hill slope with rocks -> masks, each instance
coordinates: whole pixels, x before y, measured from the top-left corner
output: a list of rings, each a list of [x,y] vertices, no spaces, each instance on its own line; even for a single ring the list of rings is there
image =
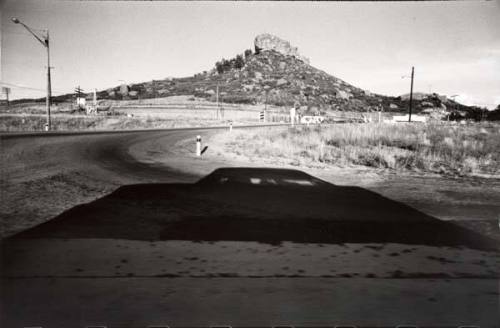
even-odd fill
[[[98,92],[98,99],[140,99],[184,95],[191,95],[216,102],[218,88],[219,101],[231,103],[256,104],[263,103],[279,106],[292,106],[297,104],[308,111],[326,113],[331,110],[358,111],[382,110],[396,112],[407,112],[409,101],[407,96],[393,97],[370,93],[310,65],[307,58],[299,54],[298,49],[286,41],[270,34],[261,34],[254,39],[254,51],[248,49],[244,53],[228,60],[223,59],[215,64],[215,68],[190,77],[180,78],[171,78],[134,84],[124,88],[119,86]],[[465,106],[437,94],[420,95],[414,99],[414,113],[424,112],[433,115],[442,116],[452,112],[457,118],[477,116],[478,108]],[[59,96],[60,100],[64,100],[66,96]]]

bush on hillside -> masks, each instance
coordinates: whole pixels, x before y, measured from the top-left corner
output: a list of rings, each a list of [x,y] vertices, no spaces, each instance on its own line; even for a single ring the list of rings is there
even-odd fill
[[[246,61],[252,54],[252,50],[250,49],[248,49],[244,51],[244,56]]]
[[[253,104],[255,103],[255,99],[252,97],[244,95],[225,95],[223,99],[223,102],[227,103],[242,104]]]
[[[234,67],[237,69],[241,69],[244,66],[245,62],[242,55],[237,55],[235,59]]]

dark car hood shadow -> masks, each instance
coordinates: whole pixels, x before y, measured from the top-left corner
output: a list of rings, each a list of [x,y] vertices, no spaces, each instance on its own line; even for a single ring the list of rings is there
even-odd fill
[[[408,206],[359,187],[333,185],[297,170],[261,168],[220,168],[193,184],[142,184],[125,186],[102,198],[87,204],[76,206],[51,220],[10,238],[105,238],[138,240],[255,241],[276,244],[286,241],[305,243],[395,243],[441,246],[461,246],[479,249],[497,249],[496,242],[469,230],[427,215]]]

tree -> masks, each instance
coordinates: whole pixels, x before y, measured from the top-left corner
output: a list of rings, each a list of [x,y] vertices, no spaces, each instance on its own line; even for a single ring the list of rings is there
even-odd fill
[[[222,62],[224,59],[221,61],[219,61],[215,63],[216,69],[218,73],[218,74],[222,74],[224,71],[223,62]]]
[[[244,55],[245,59],[248,59],[252,54],[252,50],[250,49],[248,49],[244,51]]]
[[[227,71],[231,69],[231,62],[225,59],[222,59],[222,63],[223,71]]]
[[[241,69],[244,65],[245,63],[242,55],[237,55],[235,59],[234,66],[237,69]]]

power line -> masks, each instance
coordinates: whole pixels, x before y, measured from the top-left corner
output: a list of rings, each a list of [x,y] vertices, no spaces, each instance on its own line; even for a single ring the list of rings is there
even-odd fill
[[[9,83],[0,82],[0,85],[10,87],[22,89],[32,90],[37,91],[45,91],[47,90],[32,87],[17,85]]]
[[[7,31],[3,31],[3,34],[21,35],[27,35],[29,36],[30,34],[26,32],[15,32]]]
[[[46,89],[41,89],[33,87],[25,86],[11,83],[5,82],[0,82],[0,85],[14,88],[24,89],[29,90],[46,92]],[[57,90],[54,91],[57,93],[69,93],[69,92]]]

